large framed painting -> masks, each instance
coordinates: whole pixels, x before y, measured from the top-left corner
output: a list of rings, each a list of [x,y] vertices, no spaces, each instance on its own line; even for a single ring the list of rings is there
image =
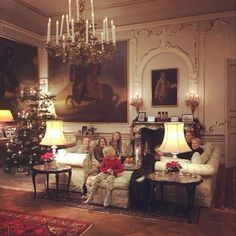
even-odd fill
[[[27,87],[34,87],[38,83],[37,58],[37,47],[22,43],[17,42],[1,37],[0,38],[0,105],[1,109],[10,109],[14,115],[20,110],[19,97],[20,91]]]
[[[173,68],[169,69],[152,70],[151,75],[152,96],[152,106],[177,106],[177,87],[178,89],[177,83],[178,79],[177,78],[177,68]]]
[[[78,65],[71,65],[59,62],[54,58],[49,58],[49,91],[57,97],[54,103],[57,116],[64,121],[69,122],[87,122],[91,123],[96,122],[112,122],[127,123],[127,95],[128,91],[127,80],[127,41],[117,42],[117,50],[112,60],[108,60],[98,65],[94,64]]]

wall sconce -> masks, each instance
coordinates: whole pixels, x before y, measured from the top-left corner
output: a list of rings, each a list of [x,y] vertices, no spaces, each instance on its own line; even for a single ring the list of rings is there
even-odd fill
[[[191,111],[194,116],[194,113],[196,109],[199,105],[200,102],[199,97],[200,96],[193,94],[195,93],[191,93],[189,94],[187,93],[185,98],[185,102],[187,106],[191,108]]]
[[[143,104],[143,99],[137,94],[133,97],[132,95],[130,105],[135,107],[136,108],[136,112],[138,113],[140,109],[143,105],[144,103]]]

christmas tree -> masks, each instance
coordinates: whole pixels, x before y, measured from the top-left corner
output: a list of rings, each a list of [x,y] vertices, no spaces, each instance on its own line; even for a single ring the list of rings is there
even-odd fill
[[[55,96],[45,94],[41,92],[35,88],[25,88],[20,94],[18,107],[20,107],[20,112],[16,115],[15,120],[17,124],[14,138],[12,139],[10,143],[7,143],[7,157],[6,155],[4,170],[9,173],[13,173],[16,171],[23,171],[29,173],[33,165],[37,164],[42,162],[41,157],[44,153],[48,151],[46,147],[42,147],[40,144],[41,140],[44,135],[46,127],[46,121],[49,120],[55,119],[55,115],[51,113],[49,109],[53,104],[54,99],[55,101]]]

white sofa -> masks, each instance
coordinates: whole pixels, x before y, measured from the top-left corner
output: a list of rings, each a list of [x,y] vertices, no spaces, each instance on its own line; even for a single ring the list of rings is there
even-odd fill
[[[201,176],[203,180],[201,184],[197,186],[196,190],[195,199],[195,204],[205,207],[211,207],[215,189],[216,185],[216,180],[220,159],[220,151],[218,147],[214,147],[212,144],[208,143],[202,146],[205,152],[198,156],[194,156],[190,161],[182,159],[177,159],[180,163],[182,167],[182,172],[193,174],[197,174]],[[187,200],[187,193],[178,187],[172,186],[166,186],[165,191],[165,199],[177,201],[186,202]],[[155,169],[159,171],[164,171],[166,163],[174,159],[165,157],[161,157],[161,161],[156,162]]]
[[[80,190],[83,183],[84,176],[83,163],[86,157],[86,154],[80,154],[75,152],[80,148],[80,144],[72,147],[64,149],[58,150],[56,161],[59,163],[67,164],[72,166],[72,176],[70,184],[70,190],[73,191]],[[112,191],[109,204],[112,206],[124,208],[128,208],[129,202],[129,181],[133,171],[126,170],[118,176],[115,180],[114,184],[114,188]],[[103,204],[105,196],[105,184],[106,180],[103,180],[100,185],[91,203],[99,204]],[[61,173],[59,181],[60,189],[66,189],[68,181],[68,175]],[[131,147],[129,146],[129,142],[123,142],[122,150],[124,155],[128,155],[131,151]],[[54,176],[49,176],[49,183],[50,188],[55,188],[55,180]],[[88,191],[90,187],[94,176],[89,176],[87,183]],[[97,142],[92,142],[92,146]]]
[[[204,154],[194,160],[192,158],[192,162],[184,160],[179,160],[183,168],[182,170],[187,173],[193,173],[201,175],[204,181],[196,187],[195,204],[206,207],[210,207],[212,202],[213,197],[216,184],[216,177],[218,169],[220,157],[220,152],[218,147],[213,147],[210,143],[203,146],[204,150]],[[70,187],[70,190],[75,190],[81,187],[83,182],[83,162],[86,156],[87,155],[69,152],[73,149],[68,149],[66,150],[59,150],[57,157],[57,162],[67,164],[72,166],[72,175]],[[129,204],[129,183],[132,173],[130,170],[125,170],[120,176],[116,178],[110,200],[110,205],[124,208],[128,208]],[[177,202],[187,202],[187,193],[182,189],[175,186],[165,186],[165,200],[169,200]],[[93,199],[92,203],[98,204],[102,204],[105,196],[105,190],[104,185],[106,180],[101,182],[96,194]],[[157,161],[155,165],[155,170],[160,171],[164,171],[166,162],[170,161],[171,159],[167,157],[162,157],[161,161]],[[65,174],[60,174],[60,188],[66,188],[68,176]],[[94,176],[88,177],[87,186],[90,188],[93,177]],[[50,181],[51,187],[55,187],[55,178],[50,177]]]

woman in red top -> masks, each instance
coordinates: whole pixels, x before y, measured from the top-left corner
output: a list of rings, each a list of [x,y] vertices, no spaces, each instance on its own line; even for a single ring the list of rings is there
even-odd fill
[[[100,182],[104,179],[108,180],[107,181],[106,191],[106,195],[104,200],[104,204],[102,204],[106,207],[108,205],[110,194],[113,188],[114,181],[118,174],[122,173],[124,170],[124,168],[121,163],[119,159],[116,155],[114,148],[111,146],[107,146],[103,148],[103,151],[104,157],[100,167],[100,173],[96,175],[94,179],[90,190],[90,194],[88,198],[85,202],[85,203],[89,203],[92,199]]]

